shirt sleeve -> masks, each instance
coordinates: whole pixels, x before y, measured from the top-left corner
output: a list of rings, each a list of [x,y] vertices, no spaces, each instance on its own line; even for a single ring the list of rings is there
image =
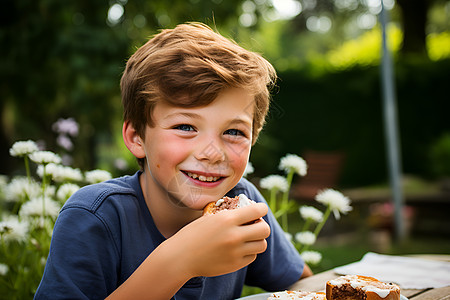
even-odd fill
[[[109,230],[101,218],[86,209],[73,207],[63,210],[60,214],[54,228],[49,255],[41,282],[35,295],[35,299],[103,299],[115,289],[117,284],[118,252],[117,247],[114,243]]]
[[[271,233],[267,239],[267,250],[263,253],[258,255],[257,259],[253,263],[248,266],[246,281],[246,285],[257,286],[268,291],[274,291],[285,290],[294,283],[300,279],[304,267],[304,263],[300,255],[292,243],[286,237],[284,232],[272,213],[269,208],[268,214],[264,218],[271,228]],[[248,183],[246,192],[250,198],[258,202],[262,202],[267,204],[264,198],[254,185]]]

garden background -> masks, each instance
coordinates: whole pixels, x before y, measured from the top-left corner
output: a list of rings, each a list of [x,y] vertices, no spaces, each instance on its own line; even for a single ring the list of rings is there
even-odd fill
[[[370,203],[363,201],[338,224],[333,222],[324,228],[324,239],[317,244],[324,253],[324,262],[316,271],[359,259],[368,250],[392,253],[450,253],[450,231],[445,213],[450,201],[448,179],[450,175],[450,108],[449,93],[450,71],[450,0],[385,0],[391,20],[388,27],[389,46],[393,53],[402,169],[411,192],[406,200],[416,211],[415,225],[407,243],[379,246],[380,234],[376,243],[366,238],[369,231],[380,230],[369,225],[370,205],[385,201],[383,197],[368,198],[370,191],[389,188],[380,81],[381,29],[378,19],[381,7],[378,0],[227,0],[179,0],[169,1],[119,0],[113,1],[5,0],[0,10],[0,159],[0,174],[11,176],[24,173],[22,162],[9,156],[9,149],[15,141],[31,139],[51,150],[70,155],[72,166],[83,170],[104,169],[116,176],[134,173],[138,166],[123,144],[121,134],[121,109],[119,83],[127,58],[153,34],[162,28],[173,27],[180,22],[202,21],[249,49],[257,51],[274,64],[279,76],[268,121],[250,157],[255,170],[249,179],[257,183],[259,178],[278,171],[279,158],[289,152],[302,156],[309,151],[343,154],[344,159],[334,187],[347,191],[363,190],[362,200],[370,198]],[[57,141],[58,134],[51,126],[60,119],[73,118],[79,125],[78,135],[73,138],[73,148],[63,148]],[[429,214],[417,217],[417,210],[426,210]],[[359,233],[357,240],[346,234]],[[296,199],[300,203],[308,203],[309,199]],[[301,178],[295,178],[294,184],[301,183]],[[417,201],[411,204],[408,197]]]

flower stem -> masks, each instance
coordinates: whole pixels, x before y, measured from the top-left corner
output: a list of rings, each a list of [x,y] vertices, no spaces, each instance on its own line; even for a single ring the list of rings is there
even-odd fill
[[[44,219],[46,214],[45,209],[45,200],[46,194],[45,196],[46,186],[46,166],[44,163],[43,168],[42,186],[42,205],[43,209],[42,214],[42,224],[44,224]]]
[[[31,181],[31,177],[29,165],[29,160],[27,155],[24,156],[24,161],[27,177],[29,181]]]
[[[324,214],[322,221],[317,225],[315,229],[314,234],[316,237],[317,239],[317,237],[320,232],[322,228],[326,222],[331,212],[331,208],[332,207],[328,206],[326,212]]]
[[[276,196],[277,190],[274,188],[272,188],[270,192],[270,206],[269,204],[271,211],[275,214],[276,212]]]
[[[326,222],[331,212],[331,207],[329,206],[328,205],[327,209],[324,214],[323,217],[322,221],[319,223],[317,225],[314,231],[314,234],[317,239],[318,235]],[[302,248],[302,252],[306,251],[309,249],[310,245],[305,245],[303,249]]]
[[[285,232],[289,231],[288,230],[288,216],[289,198],[289,194],[290,188],[292,181],[294,173],[294,170],[290,170],[286,178],[288,185],[288,186],[287,190],[283,193],[282,204],[282,208],[286,210],[285,211],[282,216],[282,227]]]
[[[8,261],[8,256],[9,252],[7,246],[6,247],[6,242],[3,234],[0,234],[0,238],[1,238],[0,240],[2,245],[2,249],[4,253],[5,262],[6,261]]]
[[[0,234],[1,239],[0,240],[2,245],[3,257],[4,261],[7,262],[8,262],[13,259],[11,256],[10,251],[8,251],[8,248],[6,244],[6,241],[3,234]],[[13,287],[13,280],[11,280],[11,274],[12,270],[10,268],[9,264],[7,263],[7,265],[9,269],[5,279],[2,278],[3,284],[7,285],[11,290]]]
[[[17,214],[18,215],[20,207],[21,207],[22,203],[25,200],[20,200],[15,203],[13,208],[12,211],[13,214]]]
[[[311,218],[307,218],[302,228],[301,232],[307,231],[308,230],[311,223],[312,223],[312,219]]]

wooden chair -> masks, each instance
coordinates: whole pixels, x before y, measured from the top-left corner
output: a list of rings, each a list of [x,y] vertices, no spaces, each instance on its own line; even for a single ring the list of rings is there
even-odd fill
[[[308,171],[306,176],[298,178],[293,184],[291,189],[292,197],[299,200],[313,200],[318,192],[326,188],[334,188],[337,186],[344,159],[344,154],[341,152],[321,152],[308,150],[304,153],[303,157],[307,163],[308,167]]]

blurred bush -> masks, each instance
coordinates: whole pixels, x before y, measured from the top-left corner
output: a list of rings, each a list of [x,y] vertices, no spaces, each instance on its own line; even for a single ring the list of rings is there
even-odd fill
[[[431,144],[430,148],[430,152],[431,166],[432,170],[436,176],[450,177],[450,133],[446,132],[441,136],[433,143]]]
[[[354,186],[387,181],[387,163],[385,157],[384,119],[383,121],[379,66],[367,67],[357,66],[340,72],[331,72],[318,76],[309,76],[307,71],[290,71],[278,73],[280,78],[278,91],[275,95],[269,120],[259,140],[252,153],[251,162],[264,172],[274,171],[276,167],[267,157],[278,157],[287,152],[302,155],[306,150],[325,151],[340,151],[345,153],[346,159],[340,183],[345,186]],[[427,177],[431,177],[436,174],[430,162],[430,146],[445,132],[449,131],[448,113],[450,109],[448,98],[448,78],[450,78],[450,59],[435,62],[424,59],[399,60],[396,64],[396,75],[398,114],[403,168],[404,172]],[[435,154],[436,165],[443,158]]]

